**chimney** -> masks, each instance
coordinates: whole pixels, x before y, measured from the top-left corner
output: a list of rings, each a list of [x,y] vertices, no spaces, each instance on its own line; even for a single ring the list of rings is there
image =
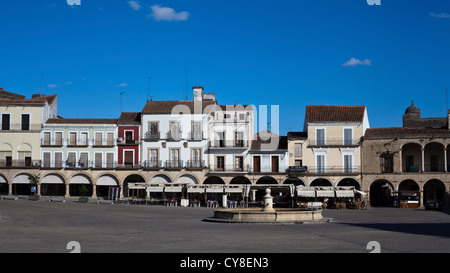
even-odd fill
[[[204,88],[198,85],[191,88],[193,88],[193,93],[194,101],[198,101],[200,102],[202,101],[203,93]]]

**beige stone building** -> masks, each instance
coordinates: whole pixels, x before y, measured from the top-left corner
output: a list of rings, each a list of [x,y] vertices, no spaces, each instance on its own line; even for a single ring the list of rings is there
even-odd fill
[[[322,186],[326,187],[349,186],[353,186],[359,189],[361,185],[361,138],[369,127],[367,111],[365,106],[316,105],[307,105],[303,132],[289,132],[288,137],[289,163],[290,167],[289,172],[289,180],[298,180],[297,184],[302,184],[308,187]]]
[[[434,199],[448,203],[448,191],[450,184],[448,173],[449,168],[448,149],[450,144],[449,117],[421,118],[421,110],[412,103],[406,110],[403,116],[403,127],[368,129],[365,134],[362,149],[362,190],[369,192],[371,206],[396,206],[413,208],[422,207],[427,200]]]

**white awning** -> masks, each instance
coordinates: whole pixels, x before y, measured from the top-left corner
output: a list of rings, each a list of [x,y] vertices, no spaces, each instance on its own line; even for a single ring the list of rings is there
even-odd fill
[[[317,197],[334,197],[335,195],[335,194],[334,190],[321,190],[317,189],[316,191]]]
[[[203,187],[188,187],[187,189],[187,193],[203,193],[205,192],[205,188]]]
[[[71,178],[69,183],[72,184],[91,184],[90,180],[85,176],[83,175],[76,175]]]
[[[226,193],[241,193],[242,195],[243,191],[243,188],[241,187],[231,187],[233,188],[226,187],[225,190]]]
[[[364,192],[359,190],[354,189],[354,192],[357,193],[361,194],[363,196],[367,196],[367,193]]]
[[[145,183],[129,183],[128,185],[128,189],[146,189],[146,187]]]
[[[50,184],[64,184],[64,182],[60,176],[52,174],[48,175],[46,175],[41,181],[41,183]]]
[[[97,181],[96,185],[99,186],[118,186],[119,184],[116,179],[112,176],[108,175],[102,175]]]
[[[336,190],[336,197],[354,197],[354,191],[352,190]]]
[[[26,174],[21,174],[15,177],[14,178],[12,183],[15,184],[28,184],[31,182],[28,179],[28,175]]]
[[[313,197],[317,196],[314,194],[316,194],[314,189],[306,189],[302,187],[298,187],[300,188],[297,188],[297,195],[300,197]]]
[[[223,193],[223,187],[213,187],[209,188],[206,188],[206,192],[209,193]]]
[[[147,187],[146,190],[148,192],[163,192],[164,188],[164,186],[149,186],[151,187]]]
[[[173,187],[168,187],[166,186],[164,190],[166,193],[169,192],[180,192],[182,191],[182,187],[172,186]]]

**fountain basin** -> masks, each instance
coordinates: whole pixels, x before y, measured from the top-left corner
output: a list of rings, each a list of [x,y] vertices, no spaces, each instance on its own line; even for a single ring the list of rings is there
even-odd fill
[[[290,224],[319,223],[331,222],[332,218],[324,218],[321,210],[296,209],[294,208],[277,208],[270,211],[265,211],[258,208],[243,208],[239,209],[220,209],[214,211],[214,217],[203,219],[206,221],[232,223],[261,223]]]

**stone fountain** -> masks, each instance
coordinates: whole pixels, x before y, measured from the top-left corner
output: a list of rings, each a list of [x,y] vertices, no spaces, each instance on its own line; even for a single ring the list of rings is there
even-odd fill
[[[205,218],[204,221],[228,223],[267,223],[290,224],[317,223],[323,223],[332,221],[332,218],[324,218],[322,215],[322,210],[293,208],[273,208],[273,199],[271,195],[271,191],[268,187],[265,191],[266,195],[264,197],[264,206],[262,209],[258,208],[247,208],[225,209],[219,209],[214,211],[214,216],[212,217]]]

